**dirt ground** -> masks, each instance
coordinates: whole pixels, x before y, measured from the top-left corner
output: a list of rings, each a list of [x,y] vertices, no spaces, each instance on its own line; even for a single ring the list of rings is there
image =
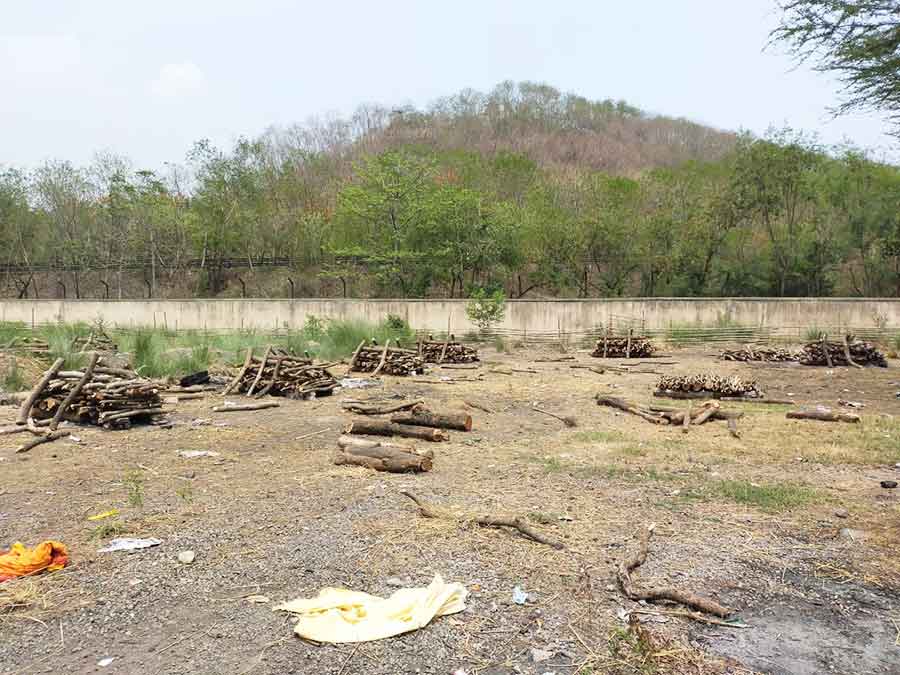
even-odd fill
[[[347,390],[315,401],[284,401],[273,410],[216,414],[209,410],[222,396],[178,403],[172,428],[136,427],[127,431],[76,430],[80,443],[64,439],[16,456],[17,435],[0,438],[0,547],[55,538],[69,545],[72,563],[66,570],[0,585],[0,673],[235,673],[426,674],[775,673],[900,673],[900,491],[880,487],[881,480],[900,479],[900,376],[896,366],[861,370],[717,362],[710,347],[674,351],[625,373],[570,368],[575,363],[603,364],[582,351],[571,353],[578,361],[534,362],[560,352],[517,348],[506,354],[485,350],[480,370],[439,369],[421,378],[384,377],[379,388]],[[316,645],[293,636],[290,617],[272,610],[276,604],[337,585],[387,596],[401,585],[426,585],[436,573],[468,587],[467,610],[400,637],[357,645]],[[397,475],[331,464],[337,437],[352,417],[340,406],[342,398],[388,399],[395,396],[424,399],[434,409],[464,409],[467,401],[491,410],[468,409],[476,420],[471,433],[451,432],[451,442],[429,445],[437,455],[432,473]],[[746,411],[736,440],[721,421],[684,432],[596,405],[598,391],[650,403],[658,373],[714,372],[757,379],[769,396],[837,407],[839,398],[864,403],[861,425],[786,420],[787,406],[737,403],[722,405]],[[709,596],[734,609],[747,628],[707,624],[677,615],[676,605],[642,605],[625,599],[615,585],[615,566],[635,549],[637,531],[656,522],[648,560],[634,575],[638,586],[668,584]],[[534,527],[565,542],[566,549],[554,550],[511,531],[420,517],[402,488],[445,506],[526,516]],[[110,538],[123,535],[160,538],[163,545],[133,553],[97,553]],[[533,404],[578,419],[574,429],[530,409]],[[182,459],[180,450],[214,450],[219,456]],[[16,409],[0,407],[0,423],[11,424]],[[515,585],[529,594],[525,605],[512,602]],[[178,563],[178,552],[194,550],[194,564]],[[120,515],[93,522],[87,517],[112,509]]]

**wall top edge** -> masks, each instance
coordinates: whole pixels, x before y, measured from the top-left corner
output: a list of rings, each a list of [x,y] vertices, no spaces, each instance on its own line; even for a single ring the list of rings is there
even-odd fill
[[[143,304],[186,303],[287,303],[296,304],[312,302],[338,303],[338,304],[363,302],[375,304],[402,303],[466,303],[469,299],[453,298],[255,298],[191,298],[143,299],[43,299],[0,299],[0,304],[96,303],[113,305],[139,303]],[[664,297],[613,297],[526,299],[506,299],[511,304],[564,303],[574,304],[635,302],[639,303],[662,302],[706,303],[715,302],[746,302],[787,303],[791,302],[814,303],[870,303],[874,302],[899,303],[900,299],[895,297],[872,298],[849,297],[838,298],[810,297]]]

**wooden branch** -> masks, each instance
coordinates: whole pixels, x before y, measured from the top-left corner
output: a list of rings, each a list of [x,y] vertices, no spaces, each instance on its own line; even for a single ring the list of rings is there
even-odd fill
[[[800,411],[790,411],[786,413],[786,417],[790,419],[803,419],[835,422],[858,423],[861,419],[859,415],[852,413],[838,411],[822,410],[812,410],[808,411],[802,410]]]
[[[244,375],[251,364],[253,357],[253,347],[248,347],[245,360],[243,366],[235,377],[222,393],[223,396],[231,393],[239,384]]]
[[[688,433],[691,422],[691,412],[692,408],[689,404],[683,414],[682,421],[682,426],[681,428],[683,433]]]
[[[24,425],[27,421],[30,415],[31,409],[40,395],[49,383],[61,369],[64,363],[64,359],[58,358],[44,374],[41,379],[35,386],[27,399],[25,400],[20,408],[18,416],[16,420],[16,425]]]
[[[681,423],[683,412],[671,407],[651,405],[646,408],[653,412],[657,412],[666,413],[670,420],[674,423]],[[744,411],[739,411],[723,410],[719,408],[712,414],[711,419],[717,420],[738,419],[744,417]]]
[[[639,536],[639,549],[632,557],[622,561],[617,571],[617,581],[624,594],[631,600],[652,602],[663,600],[675,602],[700,611],[724,618],[728,617],[732,612],[727,608],[709,599],[698,596],[692,593],[678,590],[671,587],[660,587],[645,589],[638,589],[634,587],[630,574],[646,562],[649,549],[649,542],[654,530],[654,524],[643,528]]]
[[[493,414],[493,410],[475,402],[469,400],[465,400],[464,403],[467,406],[479,410],[488,414]]]
[[[12,434],[29,431],[30,429],[26,426],[16,426],[10,427],[0,428],[0,435],[7,435]]]
[[[360,352],[365,345],[367,340],[362,340],[356,349],[353,353],[349,362],[348,371],[353,371],[356,364],[356,361]]]
[[[736,418],[731,417],[727,419],[727,424],[729,432],[734,438],[740,439],[740,435],[737,428]]]
[[[24,444],[18,447],[15,451],[17,453],[24,453],[41,444],[53,441],[70,435],[72,430],[64,429],[46,433],[36,437]]]
[[[278,380],[279,372],[285,357],[280,355],[276,360],[273,370],[271,381],[259,392],[254,396],[257,398],[261,398],[269,393],[272,388]]]
[[[823,333],[820,341],[822,350],[823,350],[827,365],[829,368],[833,368],[833,364],[828,347],[827,338],[827,334]]]
[[[848,335],[844,334],[842,340],[845,357],[849,365],[861,369],[864,367],[861,365],[856,363],[852,358],[848,342],[847,336]]]
[[[271,344],[266,349],[263,355],[262,360],[259,366],[255,377],[246,393],[248,397],[252,396],[254,391],[258,385],[266,367],[267,361],[272,350]]]
[[[416,438],[433,442],[445,441],[449,440],[448,434],[440,429],[403,425],[380,419],[366,419],[352,421],[345,433],[349,434],[362,435],[397,436],[411,438]]]
[[[224,405],[212,407],[212,412],[223,412],[252,411],[270,408],[280,407],[280,403],[273,401],[265,402],[250,404]]]
[[[390,339],[386,339],[379,364],[376,368],[372,373],[371,377],[377,377],[386,364],[389,346],[390,344]]]
[[[342,402],[342,407],[349,412],[365,415],[374,415],[387,414],[409,409],[416,407],[418,405],[424,404],[424,400],[418,398],[418,400],[385,406],[367,405],[358,401],[351,401],[347,400]]]
[[[619,409],[625,412],[636,415],[652,423],[664,425],[669,425],[669,420],[659,415],[655,415],[650,412],[642,410],[628,402],[616,397],[604,395],[597,395],[596,399],[598,404]]]
[[[49,426],[50,431],[55,431],[65,412],[69,406],[77,397],[86,383],[91,380],[95,368],[99,357],[98,352],[92,352],[89,362],[82,376],[57,408]]]
[[[98,420],[102,425],[112,421],[122,419],[143,416],[149,416],[162,414],[164,412],[162,408],[156,407],[158,408],[141,408],[117,412],[107,413],[103,413],[99,416]]]
[[[539,543],[547,545],[558,550],[565,549],[565,544],[540,533],[529,526],[522,517],[487,515],[475,515],[464,518],[483,526],[494,527],[507,527],[515,529],[528,538]],[[461,520],[445,512],[409,491],[404,490],[399,492],[410,499],[417,505],[422,516],[428,518],[452,518],[456,520]]]
[[[704,409],[692,420],[692,424],[697,425],[701,425],[714,416],[719,408],[719,404],[713,400],[704,404]]]
[[[452,413],[438,413],[429,411],[420,405],[415,407],[408,413],[393,416],[390,421],[396,424],[438,428],[465,431],[471,431],[472,425],[472,417],[466,412]]]
[[[420,454],[424,456],[428,456],[433,458],[434,454],[430,449],[423,452],[419,452],[412,446],[396,444],[390,441],[372,439],[349,435],[341,435],[338,440],[338,445],[341,449],[352,448],[385,448],[400,451]]]
[[[377,470],[397,473],[430,471],[433,465],[433,452],[418,453],[414,449],[385,442],[381,442],[342,436],[339,440],[338,444],[341,450],[333,460],[336,465],[350,464],[363,466]]]
[[[561,416],[551,412],[532,406],[532,410],[552,417],[558,420],[563,422],[567,427],[577,427],[577,421],[574,417],[566,416]]]
[[[751,403],[782,405],[793,405],[797,401],[789,399],[765,398],[739,397],[720,397],[719,400],[724,401],[744,402]]]

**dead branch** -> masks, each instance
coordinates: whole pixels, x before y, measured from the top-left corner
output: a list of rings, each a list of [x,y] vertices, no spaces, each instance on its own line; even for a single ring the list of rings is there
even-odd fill
[[[445,512],[409,491],[403,490],[399,492],[409,498],[417,505],[422,516],[428,518],[452,518],[456,520],[470,520],[482,526],[495,527],[509,527],[517,530],[525,536],[539,543],[547,545],[558,550],[565,548],[563,543],[540,533],[531,528],[522,517],[516,517],[488,515],[476,515],[462,519]]]
[[[98,352],[92,352],[89,362],[83,374],[76,384],[69,392],[62,402],[57,408],[49,426],[50,431],[55,431],[64,414],[71,404],[79,394],[86,383],[90,381],[97,363],[99,356]]]
[[[619,409],[625,412],[636,415],[654,424],[667,425],[670,423],[668,419],[660,415],[656,415],[648,411],[643,410],[632,404],[622,399],[616,397],[604,395],[597,395],[596,399],[598,404]]]
[[[342,407],[349,412],[365,415],[375,415],[388,414],[413,408],[418,405],[424,404],[424,400],[419,399],[414,401],[401,403],[387,406],[367,405],[361,402],[357,401],[346,400],[342,402]]]
[[[479,410],[488,414],[493,414],[492,410],[480,404],[473,402],[469,400],[465,400],[464,403],[465,405],[474,409]]]
[[[23,453],[29,451],[38,445],[56,440],[70,435],[72,430],[64,429],[42,434],[43,435],[38,436],[18,447],[15,451],[17,453]]]
[[[554,413],[532,406],[532,410],[552,417],[558,420],[563,422],[565,426],[570,427],[577,427],[578,425],[577,421],[574,417],[566,416],[560,416]]]
[[[654,530],[654,524],[641,529],[639,536],[639,549],[632,557],[622,561],[617,571],[617,580],[622,591],[630,599],[636,601],[643,600],[649,602],[664,600],[679,603],[696,610],[724,618],[728,617],[733,612],[712,600],[701,597],[689,592],[681,591],[671,587],[660,587],[645,589],[638,589],[633,586],[631,573],[645,563],[649,549],[649,542]]]
[[[253,347],[248,347],[245,360],[243,366],[229,385],[225,389],[222,393],[224,396],[230,394],[238,385],[252,362],[253,356]]]
[[[224,405],[212,407],[212,412],[224,412],[251,411],[260,410],[269,408],[280,407],[280,403],[274,401],[250,404]]]
[[[271,354],[272,349],[271,345],[266,347],[266,350],[263,355],[260,367],[259,368],[247,392],[247,396],[252,396],[254,391],[258,385],[265,369],[270,354]]]
[[[806,419],[811,420],[835,422],[858,423],[861,419],[859,415],[852,413],[838,411],[824,410],[802,410],[800,411],[790,411],[785,414],[788,419]]]

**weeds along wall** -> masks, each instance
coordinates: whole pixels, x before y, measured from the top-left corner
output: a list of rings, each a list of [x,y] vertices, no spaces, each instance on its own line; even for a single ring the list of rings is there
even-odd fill
[[[900,332],[900,299],[665,298],[613,298],[576,300],[508,300],[504,317],[494,330],[495,334],[536,340],[578,340],[601,334],[607,327],[618,333],[629,328],[651,335],[663,334],[686,342],[716,338],[743,340],[802,337],[822,329],[833,334],[846,330],[864,336],[894,335]],[[76,300],[0,300],[0,321],[38,325],[59,322],[90,322],[100,318],[109,326],[222,331],[244,330],[273,331],[302,329],[308,316],[377,323],[390,315],[402,317],[416,330],[443,333],[448,328],[461,337],[478,330],[466,317],[466,300],[297,299],[293,300],[241,299],[114,301]]]

